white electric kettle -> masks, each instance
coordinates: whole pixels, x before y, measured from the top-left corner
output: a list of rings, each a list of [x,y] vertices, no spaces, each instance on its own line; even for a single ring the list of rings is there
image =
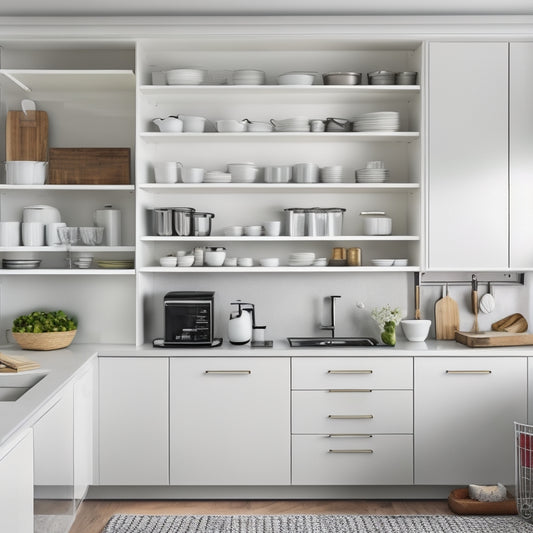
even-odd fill
[[[231,303],[238,306],[238,311],[230,313],[230,316],[228,326],[228,336],[230,344],[239,345],[247,344],[251,340],[252,336],[254,317],[254,305],[238,301]]]

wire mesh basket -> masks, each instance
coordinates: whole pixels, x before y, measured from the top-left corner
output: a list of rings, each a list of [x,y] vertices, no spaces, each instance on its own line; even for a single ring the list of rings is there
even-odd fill
[[[533,426],[515,422],[515,465],[516,501],[518,514],[527,521],[533,523]]]

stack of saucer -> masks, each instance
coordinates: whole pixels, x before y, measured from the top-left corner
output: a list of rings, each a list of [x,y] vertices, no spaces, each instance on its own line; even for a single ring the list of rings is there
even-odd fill
[[[209,171],[205,173],[204,179],[204,183],[231,183],[231,173],[228,173],[220,171],[215,170],[213,171]]]
[[[390,178],[389,170],[385,169],[375,168],[367,168],[363,169],[356,170],[356,182],[361,183],[380,183],[387,182]]]
[[[297,267],[310,266],[314,264],[315,258],[315,253],[307,252],[303,252],[299,253],[290,253],[289,258],[288,265]]]
[[[337,183],[342,182],[343,172],[343,167],[339,165],[331,166],[321,168],[320,173],[320,181],[326,183]]]
[[[85,269],[90,267],[93,260],[93,256],[81,256],[74,260],[75,267],[76,266],[81,269]]]
[[[399,112],[372,112],[361,115],[354,119],[353,127],[353,131],[358,132],[380,131],[381,132],[394,132],[399,130],[400,123],[399,118]]]
[[[232,81],[233,85],[264,85],[266,82],[266,77],[265,72],[261,70],[247,69],[242,69],[240,70],[234,70],[232,74]]]
[[[394,259],[372,259],[371,262],[372,266],[385,267],[392,266],[394,263]]]
[[[296,117],[280,120],[274,120],[275,130],[277,132],[310,132],[310,126],[308,117]]]

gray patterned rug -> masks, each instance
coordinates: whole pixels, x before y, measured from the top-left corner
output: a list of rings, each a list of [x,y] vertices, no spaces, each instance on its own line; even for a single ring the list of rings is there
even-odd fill
[[[446,515],[239,515],[207,515],[203,516],[177,515],[170,516],[130,515],[121,514],[112,516],[102,533],[533,533],[533,525],[526,522],[517,516],[468,516]]]

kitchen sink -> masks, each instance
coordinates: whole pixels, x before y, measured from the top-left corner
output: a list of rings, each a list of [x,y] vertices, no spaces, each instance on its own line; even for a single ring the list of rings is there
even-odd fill
[[[369,337],[293,337],[288,337],[288,340],[291,347],[362,347],[377,346],[378,342],[376,339]]]
[[[0,375],[0,402],[12,401],[16,401],[46,376],[46,373],[40,372],[41,373],[27,374],[20,374],[12,373]]]

